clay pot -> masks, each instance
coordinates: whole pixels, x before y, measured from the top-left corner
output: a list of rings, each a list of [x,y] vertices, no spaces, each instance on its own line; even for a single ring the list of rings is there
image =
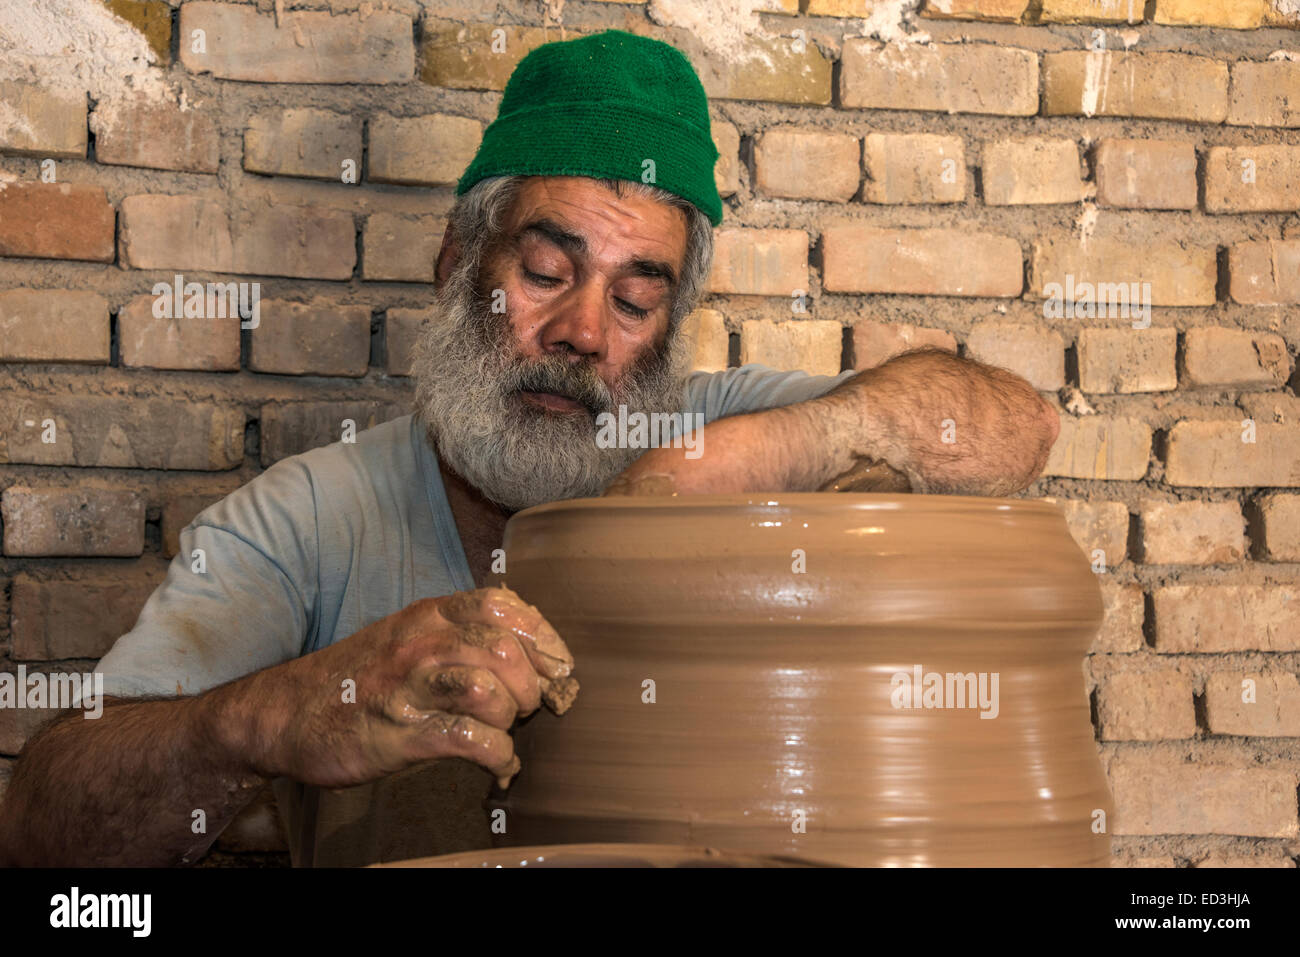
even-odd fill
[[[755,867],[778,868],[823,866],[799,859],[739,854],[706,847],[638,844],[570,844],[537,847],[503,848],[463,852],[371,866],[390,868],[571,868],[579,867],[645,868]]]
[[[597,842],[689,844],[855,865],[1108,865],[1110,803],[1093,736],[1082,662],[1103,617],[1099,585],[1056,505],[1037,501],[936,496],[805,493],[743,496],[623,497],[551,503],[516,514],[506,529],[507,584],[544,613],[573,650],[582,692],[562,718],[540,711],[514,732],[523,770],[497,805],[507,811],[504,843],[519,845]]]

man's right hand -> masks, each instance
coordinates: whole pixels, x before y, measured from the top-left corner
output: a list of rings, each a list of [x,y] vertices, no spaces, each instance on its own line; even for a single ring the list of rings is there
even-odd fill
[[[281,776],[324,787],[345,787],[364,783],[432,758],[462,757],[489,769],[504,787],[520,767],[508,730],[516,718],[538,709],[544,688],[570,675],[574,659],[558,634],[535,609],[506,588],[485,588],[417,601],[330,646],[259,674],[265,682],[255,695],[240,695],[242,703],[269,695],[284,696],[281,702],[267,701],[261,715],[242,714],[252,732],[244,743],[254,771],[265,778]]]

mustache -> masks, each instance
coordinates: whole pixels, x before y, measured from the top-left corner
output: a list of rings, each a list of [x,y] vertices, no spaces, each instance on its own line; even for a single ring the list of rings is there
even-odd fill
[[[610,410],[614,404],[614,395],[590,364],[572,364],[561,356],[546,356],[536,360],[518,360],[503,372],[500,382],[501,391],[505,394],[513,394],[523,391],[556,394],[577,402],[593,415]]]

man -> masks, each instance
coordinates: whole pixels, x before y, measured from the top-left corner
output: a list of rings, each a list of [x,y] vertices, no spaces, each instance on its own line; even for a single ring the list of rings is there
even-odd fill
[[[680,328],[705,283],[712,255],[710,226],[721,222],[706,98],[686,58],[663,42],[612,31],[539,48],[521,62],[458,192],[437,263],[437,312],[417,350],[417,413],[280,463],[198,516],[183,533],[167,579],[101,664],[109,699],[100,720],[64,715],[31,742],[15,768],[0,821],[0,852],[12,863],[169,864],[196,860],[228,822],[272,779],[291,820],[291,845],[298,863],[354,863],[459,849],[487,841],[480,801],[493,775],[504,785],[519,768],[507,730],[564,682],[575,665],[560,636],[530,607],[505,590],[482,590],[506,521],[518,509],[560,498],[602,493],[817,490],[866,462],[884,460],[920,491],[1006,494],[1026,487],[1041,469],[1057,431],[1055,414],[1025,381],[936,351],[905,355],[865,373],[823,377],[753,367],[686,376],[688,344]],[[628,410],[703,413],[702,456],[681,447],[607,448],[596,440],[598,415]]]

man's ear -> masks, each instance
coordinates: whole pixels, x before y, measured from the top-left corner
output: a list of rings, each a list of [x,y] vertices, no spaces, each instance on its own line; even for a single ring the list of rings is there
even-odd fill
[[[460,257],[460,247],[453,231],[452,225],[448,223],[436,261],[435,276],[435,288],[440,288],[447,279]]]

